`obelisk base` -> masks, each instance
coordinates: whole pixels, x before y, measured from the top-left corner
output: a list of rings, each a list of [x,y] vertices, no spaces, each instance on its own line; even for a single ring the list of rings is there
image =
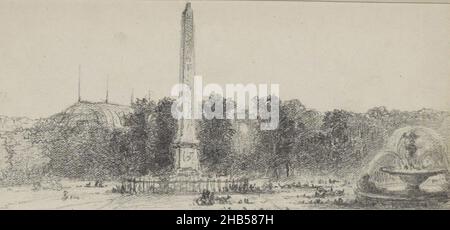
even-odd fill
[[[176,175],[185,176],[200,176],[199,148],[198,143],[178,142],[174,147],[175,153],[174,160],[175,164],[174,171]]]

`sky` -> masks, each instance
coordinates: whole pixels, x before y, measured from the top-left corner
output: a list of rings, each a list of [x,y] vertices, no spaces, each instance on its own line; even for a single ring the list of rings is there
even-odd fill
[[[385,105],[388,109],[416,110],[424,107],[441,110],[450,110],[450,5],[333,3],[248,1],[244,2],[192,1],[195,26],[196,72],[203,77],[204,83],[229,84],[266,83],[279,84],[281,99],[298,99],[308,107],[323,111],[338,109],[364,112],[373,107]],[[61,111],[77,101],[78,67],[81,66],[82,100],[101,101],[105,99],[106,79],[109,78],[110,102],[129,105],[132,88],[136,97],[146,97],[149,92],[154,99],[169,96],[173,85],[177,83],[179,75],[180,24],[181,16],[186,1],[42,1],[18,1],[2,0],[0,6],[0,114],[10,116],[45,117]]]

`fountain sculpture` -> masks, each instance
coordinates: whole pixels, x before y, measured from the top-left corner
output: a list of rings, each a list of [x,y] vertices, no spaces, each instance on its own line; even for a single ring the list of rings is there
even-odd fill
[[[407,206],[411,205],[415,207],[424,205],[437,204],[448,201],[448,165],[447,148],[441,137],[434,131],[428,128],[417,126],[409,126],[396,130],[389,139],[384,149],[376,155],[363,173],[358,182],[355,190],[358,200],[365,203],[378,204],[385,204]]]

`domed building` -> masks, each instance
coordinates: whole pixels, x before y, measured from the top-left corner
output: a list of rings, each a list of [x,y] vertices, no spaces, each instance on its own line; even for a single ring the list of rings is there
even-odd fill
[[[131,107],[123,105],[114,104],[102,102],[97,102],[79,101],[65,110],[61,113],[56,115],[61,117],[60,124],[65,125],[71,127],[82,125],[90,125],[101,126],[112,129],[123,128],[124,124],[125,116],[131,113],[132,111]]]
[[[81,99],[81,64],[78,70],[79,71],[78,82],[78,100],[77,102],[60,113],[56,114],[51,117],[57,124],[68,127],[89,126],[99,126],[111,129],[123,128],[125,125],[125,116],[133,112],[132,108],[129,106],[109,103],[109,78],[107,78],[106,85],[106,96],[104,102],[90,102]],[[131,102],[132,104],[134,96],[132,94]]]

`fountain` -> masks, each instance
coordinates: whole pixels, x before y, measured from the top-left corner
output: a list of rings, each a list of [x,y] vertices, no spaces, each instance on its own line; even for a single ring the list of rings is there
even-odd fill
[[[384,149],[376,155],[362,175],[356,186],[355,190],[358,200],[364,203],[377,204],[379,203],[384,204],[388,203],[393,205],[410,206],[436,204],[448,201],[448,185],[447,178],[449,172],[448,169],[447,148],[442,139],[436,132],[428,128],[416,126],[410,126],[396,130],[389,139]]]
[[[430,177],[433,176],[447,172],[446,170],[392,170],[385,168],[381,168],[380,170],[391,175],[398,175],[402,181],[406,184],[406,191],[411,194],[419,194],[420,192],[420,185],[424,182]]]

